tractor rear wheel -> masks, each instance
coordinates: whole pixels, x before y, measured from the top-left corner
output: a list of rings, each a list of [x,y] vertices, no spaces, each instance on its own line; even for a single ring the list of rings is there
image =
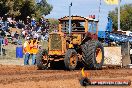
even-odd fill
[[[83,61],[87,68],[94,69],[101,69],[103,65],[104,61],[104,50],[103,46],[99,41],[89,40],[89,41],[82,45],[82,51]]]
[[[76,68],[78,60],[77,52],[73,49],[68,49],[65,55],[64,62],[65,66],[67,70],[74,70]]]
[[[37,55],[36,58],[36,62],[38,69],[43,70],[48,68],[49,61],[48,58],[48,52],[47,51],[43,49],[44,50],[40,50]]]

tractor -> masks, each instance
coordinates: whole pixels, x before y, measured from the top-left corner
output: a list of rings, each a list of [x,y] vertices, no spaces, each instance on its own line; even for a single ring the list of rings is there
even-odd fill
[[[49,66],[49,64],[52,65],[52,62],[59,61],[64,61],[65,68],[68,70],[72,70],[76,69],[78,62],[79,62],[83,63],[86,68],[95,69],[101,69],[104,61],[104,48],[102,44],[98,41],[98,35],[97,37],[98,31],[98,20],[97,20],[94,18],[78,16],[71,16],[71,32],[69,35],[68,28],[68,24],[69,26],[68,20],[69,22],[69,16],[65,16],[65,17],[59,19],[59,28],[58,32],[52,32],[49,34],[48,45],[48,50],[43,49],[38,52],[36,59],[36,61],[38,69],[47,69]]]

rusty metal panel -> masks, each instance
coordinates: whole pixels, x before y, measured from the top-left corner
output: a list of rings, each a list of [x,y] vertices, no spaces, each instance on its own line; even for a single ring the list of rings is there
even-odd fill
[[[72,39],[73,44],[79,44],[77,45],[81,44],[82,39],[82,35],[81,37],[82,34],[73,34],[73,41]]]
[[[49,42],[50,45],[49,50],[62,50],[62,42],[60,34],[51,34],[50,37],[50,44]]]

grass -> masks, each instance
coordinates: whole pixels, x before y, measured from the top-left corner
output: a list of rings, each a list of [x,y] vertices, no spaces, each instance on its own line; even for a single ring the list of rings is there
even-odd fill
[[[9,45],[3,47],[6,51],[5,50],[6,54],[5,56],[0,56],[0,59],[16,59],[16,45],[9,44]]]
[[[6,55],[4,56],[0,56],[0,59],[16,59],[16,49],[17,45],[11,44],[9,43],[8,45],[3,47],[6,51]],[[43,46],[41,47],[44,49],[48,49],[48,42],[44,41],[43,41],[38,44]],[[25,40],[23,38],[22,40],[22,44],[24,44]]]
[[[38,44],[43,46],[42,47],[42,48],[48,50],[48,42],[47,41],[43,41]]]

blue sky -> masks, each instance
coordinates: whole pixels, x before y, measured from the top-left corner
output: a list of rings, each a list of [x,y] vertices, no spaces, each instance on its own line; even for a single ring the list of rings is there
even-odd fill
[[[99,3],[100,0],[47,0],[49,4],[50,3],[52,6],[53,4],[53,9],[50,15],[46,16],[46,18],[57,18],[57,19],[62,17],[64,16],[68,16],[69,12],[69,5],[72,1],[73,4],[72,9],[72,15],[77,15],[86,17],[90,15],[96,15],[97,18],[99,14],[100,16],[99,29],[100,30],[105,30],[107,22],[107,18],[108,14],[109,11],[114,10],[115,7],[117,7],[117,5],[108,5],[103,1],[105,0],[102,0],[101,11],[100,15],[99,13],[99,5],[100,1]],[[121,5],[125,4],[132,3],[132,0],[122,0]]]

